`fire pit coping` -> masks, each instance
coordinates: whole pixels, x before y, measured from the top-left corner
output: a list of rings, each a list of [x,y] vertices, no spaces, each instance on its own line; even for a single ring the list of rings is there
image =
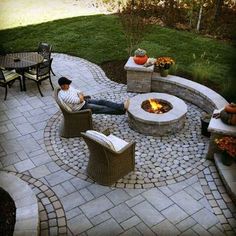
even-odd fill
[[[147,93],[145,94],[140,94],[132,98],[131,98],[129,107],[128,112],[136,118],[134,119],[136,119],[145,123],[152,123],[161,122],[164,124],[171,123],[175,123],[178,119],[186,114],[187,110],[187,105],[180,99],[172,95],[167,94],[163,93]],[[165,113],[161,114],[156,114],[145,111],[140,106],[144,100],[147,100],[151,98],[156,98],[158,99],[165,100],[170,103],[173,107],[171,110]]]

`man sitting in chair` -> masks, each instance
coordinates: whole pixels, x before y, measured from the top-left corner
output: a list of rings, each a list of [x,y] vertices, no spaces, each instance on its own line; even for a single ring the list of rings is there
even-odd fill
[[[129,99],[127,100],[123,103],[115,103],[110,101],[102,100],[95,100],[90,98],[90,96],[84,96],[84,94],[80,91],[79,90],[74,88],[70,85],[72,81],[66,78],[66,77],[63,77],[59,78],[58,83],[60,85],[61,89],[58,94],[58,97],[62,104],[69,107],[72,111],[76,111],[84,109],[91,109],[92,113],[97,114],[111,114],[120,115],[125,114],[126,110],[128,109],[129,103]]]

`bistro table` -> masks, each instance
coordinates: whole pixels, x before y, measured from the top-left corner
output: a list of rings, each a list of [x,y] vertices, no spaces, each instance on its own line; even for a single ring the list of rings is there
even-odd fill
[[[21,53],[13,53],[4,55],[0,55],[0,67],[2,67],[6,69],[14,69],[22,75],[23,89],[23,91],[26,91],[25,80],[24,74],[25,70],[29,68],[29,67],[33,67],[42,62],[43,62],[43,56],[39,54],[36,52],[23,52]]]

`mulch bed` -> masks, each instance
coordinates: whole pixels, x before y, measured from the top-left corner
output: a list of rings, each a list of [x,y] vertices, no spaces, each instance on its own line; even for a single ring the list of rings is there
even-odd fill
[[[104,62],[100,65],[106,75],[109,79],[118,83],[127,84],[126,73],[126,72],[124,69],[124,65],[126,64],[127,60],[128,59],[124,60],[120,60],[110,61]],[[201,85],[202,84],[214,90],[215,91],[220,93],[221,90],[220,85],[215,84],[211,81],[205,80],[206,81],[201,81]],[[177,74],[178,76],[194,81],[199,83],[199,81],[195,81],[191,76],[191,75],[180,72],[181,73]]]
[[[13,235],[15,223],[16,209],[14,202],[10,196],[6,191],[1,188],[0,189],[0,235],[8,236],[12,236]]]

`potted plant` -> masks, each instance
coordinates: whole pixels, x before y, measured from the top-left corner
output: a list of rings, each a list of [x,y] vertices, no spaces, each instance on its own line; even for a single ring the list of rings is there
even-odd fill
[[[144,49],[137,48],[139,49],[135,50],[133,59],[136,64],[142,65],[146,63],[148,59],[148,55],[147,57],[146,52]]]
[[[175,63],[173,59],[170,57],[159,57],[158,59],[157,57],[156,65],[159,69],[160,74],[162,77],[166,77],[168,74],[168,70],[171,66],[172,65]]]
[[[208,127],[210,122],[211,116],[211,114],[207,113],[203,113],[201,117],[201,134],[207,137],[210,137],[210,135],[212,133],[208,132]]]
[[[223,164],[228,166],[232,164],[236,155],[236,137],[228,136],[223,136],[225,137],[215,139],[215,142],[219,150],[222,151],[222,162]]]

